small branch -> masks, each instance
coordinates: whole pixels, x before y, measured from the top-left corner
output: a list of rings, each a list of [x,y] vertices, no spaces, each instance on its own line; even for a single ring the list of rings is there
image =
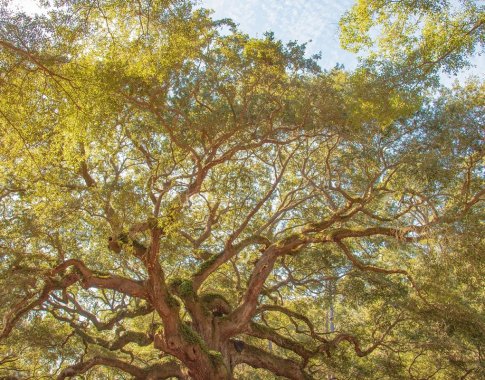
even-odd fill
[[[40,62],[40,59],[32,53],[19,48],[8,42],[0,39],[0,46],[15,53],[20,56],[26,59],[30,62],[35,64],[37,66],[43,71],[47,74],[52,77],[57,77],[63,80],[70,81],[70,79],[54,72]]]

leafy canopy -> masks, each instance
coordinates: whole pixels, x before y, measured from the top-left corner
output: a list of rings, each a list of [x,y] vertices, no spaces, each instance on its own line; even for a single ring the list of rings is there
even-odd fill
[[[457,73],[464,67],[469,65],[469,58],[475,54],[483,51],[485,44],[485,9],[482,1],[473,0],[357,0],[355,4],[341,19],[341,43],[343,47],[355,52],[366,52],[366,59],[376,62],[390,61],[399,68],[399,75],[407,78],[418,75],[419,82],[434,76],[442,70],[449,73]]]
[[[358,1],[341,22],[348,47],[370,46],[373,26],[380,26],[379,49],[353,73],[340,68],[322,72],[314,59],[305,57],[305,45],[279,42],[271,32],[258,39],[239,32],[231,20],[213,20],[208,12],[187,1],[70,1],[60,1],[45,15],[32,17],[0,8],[0,312],[3,317],[0,335],[0,377],[65,379],[79,375],[89,378],[272,379],[279,375],[290,379],[421,378],[479,378],[483,376],[484,309],[484,134],[483,125],[484,85],[477,80],[433,93],[422,85],[442,66],[453,70],[463,64],[483,35],[478,5],[471,2],[454,14],[447,2],[403,1]],[[440,33],[452,22],[456,39]],[[420,21],[412,28],[411,5]],[[405,64],[408,74],[394,80]],[[477,33],[462,34],[475,24]]]

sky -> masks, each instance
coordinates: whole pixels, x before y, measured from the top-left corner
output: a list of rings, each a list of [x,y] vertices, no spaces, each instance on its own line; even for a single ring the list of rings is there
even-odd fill
[[[230,0],[203,0],[202,5],[215,11],[214,18],[230,17],[237,23],[242,31],[254,36],[261,36],[266,31],[274,31],[275,37],[284,41],[295,40],[301,43],[307,43],[307,50],[308,54],[322,53],[321,66],[325,68],[331,68],[338,63],[344,64],[346,68],[353,69],[357,63],[356,56],[340,48],[338,34],[338,22],[343,13],[350,8],[354,0]]]
[[[301,43],[307,43],[307,51],[309,55],[321,52],[323,57],[318,63],[324,68],[333,68],[337,63],[342,64],[348,69],[354,69],[357,64],[356,56],[340,48],[338,33],[338,22],[343,13],[352,6],[355,0],[199,0],[202,7],[214,9],[214,18],[232,18],[239,26],[240,30],[252,36],[262,36],[265,31],[271,31],[275,32],[275,37],[284,41],[296,40]],[[456,78],[462,82],[470,75],[485,76],[485,54],[471,58],[475,67],[463,72],[457,77],[442,76],[442,84],[451,85]],[[13,3],[30,12],[37,10],[36,0],[13,0]]]

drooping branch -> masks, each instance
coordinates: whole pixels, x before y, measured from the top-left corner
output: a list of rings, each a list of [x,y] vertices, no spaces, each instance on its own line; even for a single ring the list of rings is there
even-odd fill
[[[62,380],[82,374],[94,367],[100,365],[121,369],[123,371],[132,375],[137,379],[142,379],[144,375],[144,371],[140,368],[130,364],[117,359],[112,358],[100,357],[96,357],[85,362],[81,362],[66,368],[58,375],[57,380]]]
[[[303,370],[299,364],[289,359],[282,358],[254,346],[245,343],[243,349],[238,352],[235,347],[231,344],[231,355],[234,365],[244,363],[249,365],[254,368],[261,368],[266,369],[273,373],[273,374],[294,380],[304,380],[308,379],[308,375]]]
[[[336,242],[341,249],[354,266],[363,271],[368,271],[376,273],[387,274],[401,274],[405,276],[411,284],[411,285],[417,293],[418,296],[428,305],[430,305],[429,301],[423,294],[421,290],[414,279],[406,270],[398,269],[387,269],[365,264],[355,256],[347,246],[342,241],[338,240]]]
[[[395,326],[403,320],[401,316],[391,323],[383,333],[380,338],[375,341],[372,345],[365,349],[362,348],[360,342],[358,338],[350,334],[342,333],[337,335],[333,340],[329,341],[326,345],[322,346],[325,351],[330,352],[330,350],[334,349],[342,342],[346,341],[350,343],[354,346],[355,353],[360,357],[368,356],[371,353],[383,343],[385,339],[392,331]]]
[[[302,315],[277,305],[264,305],[259,310],[269,310],[281,312],[293,318],[296,318],[306,323],[310,330],[310,335],[318,342],[320,342],[319,347],[312,351],[297,342],[282,336],[275,331],[253,323],[250,324],[247,334],[272,341],[281,347],[288,349],[299,355],[305,359],[311,358],[320,352],[325,352],[330,355],[332,351],[336,349],[340,343],[345,342],[351,343],[357,356],[362,357],[370,354],[383,343],[385,339],[392,331],[397,324],[404,320],[401,316],[388,326],[379,338],[367,348],[362,348],[360,341],[356,336],[346,333],[340,333],[335,337],[331,341],[316,334],[313,325],[309,319]]]
[[[50,310],[51,315],[59,321],[69,324],[75,333],[77,335],[82,338],[84,343],[97,345],[112,351],[122,350],[127,344],[134,343],[140,347],[145,347],[149,345],[153,342],[153,338],[144,333],[133,331],[126,331],[112,340],[108,340],[103,338],[90,335],[85,329],[83,325],[70,318],[65,317],[60,315],[53,310]]]
[[[357,258],[343,242],[337,239],[336,243],[341,249],[354,266],[363,271],[371,271],[376,273],[391,274],[401,274],[409,276],[407,271],[399,269],[387,269],[365,264]]]
[[[0,358],[0,366],[4,365],[5,364],[14,362],[18,360],[19,358],[20,357],[14,354],[9,354],[11,353],[7,354],[7,355]]]
[[[254,314],[257,306],[257,300],[264,286],[265,281],[272,270],[277,258],[282,255],[293,254],[302,247],[312,243],[321,243],[338,242],[342,239],[368,237],[383,235],[401,239],[415,240],[415,237],[406,237],[411,232],[423,231],[427,226],[409,226],[398,229],[386,227],[373,227],[361,229],[356,229],[342,228],[313,236],[314,230],[306,233],[292,235],[268,247],[257,262],[252,273],[245,293],[243,297],[243,301],[233,312],[229,317],[229,321],[233,326],[227,325],[227,334],[231,336],[242,329],[249,321]],[[408,275],[406,271],[391,271],[391,273],[397,273]],[[382,272],[389,273],[387,269],[382,269]],[[319,226],[317,230],[325,228],[323,226]]]
[[[303,358],[308,359],[318,352],[317,351],[313,351],[304,346],[300,343],[285,336],[281,335],[274,330],[270,328],[253,322],[254,323],[250,323],[246,334],[262,339],[265,339],[271,341],[281,347],[289,350],[297,354]]]
[[[125,346],[131,343],[135,343],[141,347],[147,346],[151,344],[153,340],[144,333],[133,331],[127,331],[115,340],[109,343],[108,350],[114,351],[123,349]]]
[[[306,324],[312,337],[317,337],[313,323],[311,322],[309,318],[302,314],[289,309],[279,305],[262,305],[257,309],[256,314],[260,314],[266,311],[272,311],[281,313],[286,315],[290,319],[294,318],[299,320]]]
[[[101,357],[99,356],[86,361],[78,363],[66,368],[58,375],[57,380],[61,380],[83,374],[92,368],[100,365],[119,369],[133,376],[136,380],[155,379],[165,379],[173,377],[180,379],[185,379],[185,377],[177,363],[171,362],[153,366],[146,369],[143,369],[115,358]]]

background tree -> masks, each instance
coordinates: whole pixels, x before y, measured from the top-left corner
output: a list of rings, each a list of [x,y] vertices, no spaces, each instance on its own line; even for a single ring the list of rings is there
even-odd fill
[[[396,86],[379,67],[368,64],[351,73],[338,68],[322,73],[313,59],[304,58],[304,45],[280,43],[271,33],[257,40],[239,32],[230,20],[216,21],[189,2],[67,1],[47,15],[32,18],[3,9],[0,36],[1,55],[0,236],[0,310],[3,316],[0,346],[1,376],[66,378],[82,375],[88,378],[184,379],[273,378],[280,375],[291,379],[351,378],[480,378],[483,374],[484,311],[483,180],[483,85],[475,81],[432,97],[408,85]],[[330,304],[335,315],[333,328],[327,327]]]

